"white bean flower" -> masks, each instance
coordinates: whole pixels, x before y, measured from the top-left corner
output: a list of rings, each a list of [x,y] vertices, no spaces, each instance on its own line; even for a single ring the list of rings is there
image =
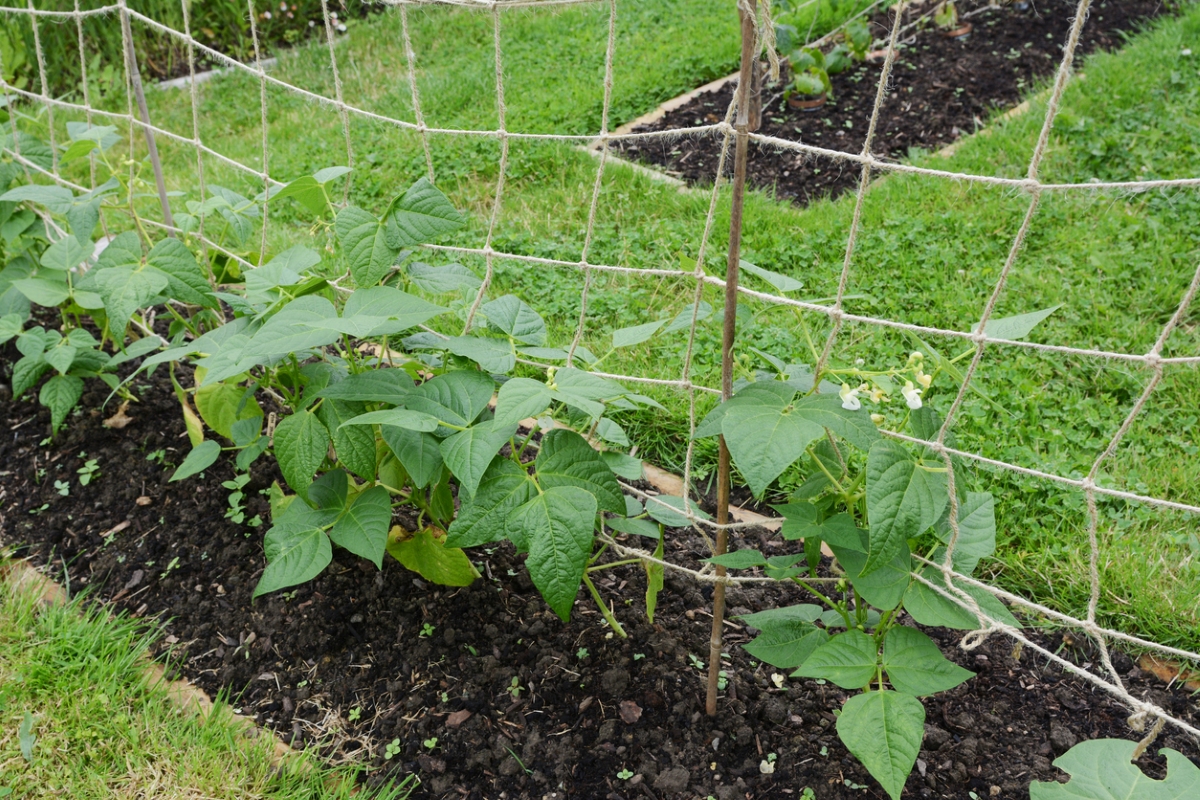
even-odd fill
[[[901,391],[909,408],[914,410],[922,408],[921,390],[915,387],[912,381],[906,381],[905,385]]]
[[[843,408],[847,410],[857,410],[861,408],[861,402],[858,397],[859,388],[853,388],[848,384],[843,384],[839,392],[841,399]]]

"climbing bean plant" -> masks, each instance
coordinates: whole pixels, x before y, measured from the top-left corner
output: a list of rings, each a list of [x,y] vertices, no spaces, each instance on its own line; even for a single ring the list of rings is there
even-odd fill
[[[0,162],[0,224],[5,263],[0,273],[0,342],[16,339],[13,396],[36,388],[57,432],[93,377],[130,400],[129,383],[142,371],[166,369],[175,389],[192,448],[171,479],[192,479],[228,453],[241,474],[269,452],[284,480],[271,488],[271,514],[256,597],[310,581],[328,567],[336,546],[381,567],[387,555],[439,585],[468,585],[478,576],[466,550],[504,540],[514,544],[545,602],[565,622],[584,586],[615,633],[625,635],[590,578],[597,570],[636,562],[645,566],[647,612],[652,618],[663,581],[663,564],[638,558],[610,560],[604,530],[647,536],[662,559],[666,528],[686,526],[705,516],[696,505],[665,497],[645,506],[624,494],[617,478],[641,478],[620,415],[659,404],[592,370],[608,356],[555,345],[539,312],[515,295],[478,295],[484,279],[462,264],[420,262],[416,248],[454,234],[467,220],[431,182],[422,177],[391,200],[381,214],[331,201],[348,168],[332,166],[251,197],[214,185],[201,198],[176,198],[176,236],[148,223],[143,165],[115,155],[116,129],[73,125],[57,159],[61,169],[92,162],[102,183],[86,193],[31,180],[54,163],[50,146],[25,134],[3,141],[24,160]],[[980,621],[954,595],[997,620],[1018,623],[994,597],[962,582],[949,584],[923,561],[940,562],[953,538],[952,566],[968,576],[995,548],[994,497],[957,481],[954,504],[942,456],[881,433],[881,428],[936,440],[942,421],[929,403],[937,377],[961,380],[958,364],[974,350],[948,357],[918,339],[907,362],[883,369],[823,364],[816,351],[788,359],[754,349],[740,355],[737,392],[703,418],[695,437],[722,436],[749,489],[763,497],[784,471],[798,464],[809,477],[777,510],[793,554],[769,556],[744,548],[709,560],[732,570],[752,569],[807,588],[817,602],[757,612],[743,620],[761,633],[745,647],[755,658],[803,678],[827,680],[854,692],[839,715],[837,733],[893,798],[898,798],[921,745],[924,715],[920,697],[952,688],[970,677],[901,614],[925,626],[972,630]],[[265,253],[261,226],[266,204],[290,203],[311,224],[312,244]],[[610,351],[679,334],[712,309],[698,303],[695,311],[614,331]],[[989,322],[987,334],[1010,339],[1023,337],[1052,310]],[[801,286],[789,277],[743,263],[744,272],[786,294]],[[136,372],[121,379],[116,368],[137,359]]]

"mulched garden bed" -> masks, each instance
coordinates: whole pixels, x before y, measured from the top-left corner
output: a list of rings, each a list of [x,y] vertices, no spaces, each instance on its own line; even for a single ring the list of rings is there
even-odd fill
[[[1026,11],[995,7],[967,17],[976,4],[960,2],[958,7],[974,26],[968,39],[949,39],[931,24],[910,34],[899,52],[883,107],[873,150],[877,156],[900,160],[914,148],[933,150],[980,129],[996,110],[1013,107],[1031,87],[1056,70],[1077,4],[1076,0],[1035,0]],[[788,76],[778,85],[764,87],[761,134],[850,153],[860,154],[870,118],[883,61],[863,63],[832,77],[834,95],[820,110],[807,112],[790,108],[782,96]],[[747,177],[752,185],[803,205],[825,196],[836,196],[856,187],[861,169],[854,164],[751,143]],[[722,146],[720,134],[626,142],[618,145],[626,157],[652,165],[691,184],[712,184]],[[1079,55],[1120,46],[1124,36],[1167,10],[1162,0],[1110,0],[1094,3],[1077,51]],[[714,123],[724,119],[737,86],[734,81],[717,91],[705,93],[638,131],[660,131]],[[883,12],[870,20],[875,38],[885,38],[890,34],[891,15]],[[914,18],[929,11],[929,2],[905,12]]]
[[[232,463],[223,459],[202,478],[170,484],[168,463],[179,463],[189,448],[177,402],[162,368],[152,377],[134,382],[140,401],[127,410],[132,421],[123,429],[104,428],[106,387],[91,381],[82,408],[56,440],[48,442],[49,413],[29,399],[14,403],[0,387],[0,538],[75,593],[86,588],[94,599],[163,627],[156,653],[213,696],[225,692],[239,709],[292,744],[371,764],[372,785],[411,771],[420,773],[422,798],[645,797],[789,798],[810,786],[821,800],[885,796],[836,738],[834,714],[848,695],[833,685],[798,679],[776,689],[768,666],[754,665],[739,645],[751,637],[743,626],[729,626],[728,684],[716,720],[703,715],[703,674],[692,658],[708,659],[710,589],[669,573],[654,625],[644,621],[644,573],[636,566],[604,571],[598,584],[631,638],[611,638],[585,593],[565,626],[547,609],[509,545],[472,551],[483,577],[466,589],[432,587],[388,558],[382,571],[339,550],[329,570],[309,584],[251,602],[250,594],[264,566],[262,529],[224,520]],[[951,692],[927,700],[926,742],[905,793],[913,798],[1026,797],[1029,781],[1059,776],[1050,761],[1077,741],[1104,736],[1136,738],[1126,726],[1127,711],[1104,694],[996,636],[971,653],[956,648],[961,633],[932,631],[950,658],[979,675]],[[1116,657],[1130,690],[1197,724],[1200,720],[1198,699],[1142,673],[1129,657]],[[800,592],[772,584],[732,590],[729,599],[733,615],[803,600]],[[280,476],[265,458],[253,468],[246,513],[268,515],[263,489]],[[686,531],[672,531],[668,558],[694,568],[705,554],[703,542]],[[1037,640],[1084,663],[1094,657],[1077,640],[1051,631]],[[1200,764],[1195,745],[1168,727],[1155,745],[1177,748]],[[780,553],[779,538],[750,531],[745,545]],[[95,458],[98,476],[81,488],[76,470]],[[1163,762],[1155,756],[1140,763],[1161,778]],[[758,765],[774,752],[775,774],[763,775]],[[0,375],[11,371],[11,352],[0,358]],[[64,496],[54,481],[70,484]]]

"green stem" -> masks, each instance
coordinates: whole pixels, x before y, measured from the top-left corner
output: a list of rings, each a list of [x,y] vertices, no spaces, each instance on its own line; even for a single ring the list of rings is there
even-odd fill
[[[628,638],[627,634],[608,608],[603,601],[598,591],[585,570],[585,572],[582,577],[583,581],[587,587],[605,619],[616,634],[621,638]]]

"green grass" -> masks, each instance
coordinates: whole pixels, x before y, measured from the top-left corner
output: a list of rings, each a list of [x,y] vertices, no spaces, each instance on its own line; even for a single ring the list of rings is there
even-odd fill
[[[1135,353],[1146,352],[1177,305],[1200,259],[1200,199],[1189,189],[1128,195],[1107,192],[1047,194],[996,311],[1000,316],[1062,305],[1033,335],[1038,341]],[[923,177],[892,176],[869,192],[851,277],[849,311],[965,332],[972,326],[991,291],[1029,199],[1009,189]],[[1200,26],[1200,10],[1189,4],[1178,18],[1160,21],[1118,53],[1093,55],[1068,91],[1041,174],[1054,182],[1200,175],[1200,54]],[[992,347],[975,382],[995,403],[971,394],[955,425],[960,448],[1073,478],[1085,475],[1150,377],[1139,365]],[[1167,643],[1200,649],[1200,545],[1192,517],[1101,498],[1102,622]],[[599,128],[607,10],[603,7],[506,12],[502,24],[508,128],[533,132],[586,133]],[[613,124],[625,121],[669,96],[731,70],[736,53],[735,19],[723,4],[660,0],[619,8]],[[996,493],[1002,544],[992,570],[1000,585],[1078,615],[1086,608],[1086,516],[1082,494],[1058,485],[979,469],[971,480]],[[596,162],[568,144],[514,141],[494,247],[511,253],[575,260],[580,257]],[[698,251],[709,201],[705,192],[684,193],[615,164],[605,174],[590,260],[630,267],[674,268]],[[429,125],[489,129],[497,125],[490,15],[430,7],[410,12],[425,119]],[[1195,401],[1200,384],[1194,368],[1174,366],[1100,476],[1105,486],[1200,504]],[[748,197],[743,256],[760,265],[802,279],[806,298],[829,297],[836,289],[852,207],[848,199],[798,209],[758,191]],[[355,29],[338,50],[349,103],[412,120],[397,15],[391,13]],[[337,112],[269,91],[271,173],[285,180],[346,160]],[[685,278],[599,274],[592,289],[586,345],[603,354],[612,329],[676,313],[690,301],[692,284]],[[492,139],[431,136],[437,181],[472,219],[455,243],[479,247],[487,231],[499,149]],[[351,199],[375,210],[425,171],[419,138],[391,126],[354,120],[350,130],[359,165]],[[201,87],[202,136],[220,151],[249,164],[261,163],[258,86],[250,76],[231,76]],[[1028,162],[1044,110],[1036,101],[1031,111],[967,142],[950,158],[916,154],[916,162],[959,172],[1021,177]],[[553,345],[568,342],[579,313],[580,273],[498,260],[496,291],[519,293],[549,318]],[[748,304],[739,321],[740,353],[752,345],[791,361],[813,362],[802,330],[820,342],[828,328],[826,317]],[[649,390],[669,411],[621,419],[647,459],[679,470],[686,445],[686,400],[667,390]],[[838,339],[837,359],[887,366],[922,344],[888,330],[851,324]],[[615,352],[603,365],[606,371],[660,378],[679,378],[685,337]],[[308,46],[283,59],[276,75],[328,96],[333,88],[325,50]],[[699,330],[692,378],[715,386],[719,359],[719,327],[712,319]],[[153,93],[151,113],[157,124],[190,136],[187,93]],[[728,197],[722,195],[704,265],[721,275],[728,228]],[[170,143],[163,148],[172,186],[194,191],[193,155]],[[272,211],[274,247],[308,236],[308,222],[282,206]],[[1200,353],[1195,310],[1166,344],[1167,356]],[[251,192],[254,184],[207,160],[208,178]],[[928,400],[944,411],[958,387],[940,375]],[[703,480],[715,461],[715,445],[698,444],[697,474]],[[928,342],[955,355],[962,342]],[[783,489],[803,477],[795,470],[782,478]]]
[[[208,798],[283,800],[352,797],[354,770],[350,766],[330,770],[310,755],[299,753],[280,770],[271,761],[274,736],[249,738],[222,703],[204,720],[168,702],[164,684],[149,685],[142,676],[150,637],[144,625],[125,618],[113,619],[79,601],[53,606],[43,605],[34,593],[0,580],[0,795],[24,798],[70,797],[74,800],[149,797],[185,800]],[[33,743],[27,760],[22,748],[23,723],[29,718]],[[408,795],[403,789],[389,789],[374,796],[391,799]]]

